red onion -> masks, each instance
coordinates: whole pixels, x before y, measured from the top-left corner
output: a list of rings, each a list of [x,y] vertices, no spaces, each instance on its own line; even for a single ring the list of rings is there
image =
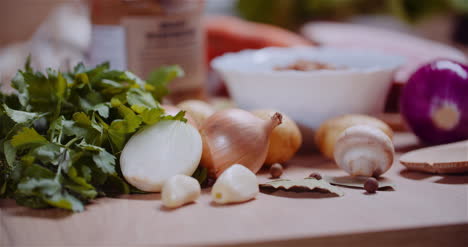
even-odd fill
[[[461,140],[468,139],[468,66],[449,60],[437,60],[420,68],[411,77],[403,90],[401,101],[401,112],[410,127],[417,136],[423,141],[429,144],[439,144],[453,142]]]

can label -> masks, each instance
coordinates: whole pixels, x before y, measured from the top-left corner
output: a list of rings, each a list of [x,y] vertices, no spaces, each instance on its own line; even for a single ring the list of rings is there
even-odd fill
[[[174,65],[178,65],[182,67],[185,73],[185,77],[177,79],[169,84],[169,89],[174,92],[201,87],[203,82],[204,68],[203,39],[201,20],[199,16],[179,16],[152,17],[126,17],[122,19],[122,25],[126,31],[127,58],[128,68],[133,72],[145,78],[155,69],[160,66]]]

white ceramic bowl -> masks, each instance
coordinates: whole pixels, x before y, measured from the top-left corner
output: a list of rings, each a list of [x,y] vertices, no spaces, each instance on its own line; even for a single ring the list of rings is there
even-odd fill
[[[383,110],[387,94],[391,85],[393,72],[404,62],[404,58],[381,53],[358,50],[343,50],[327,48],[299,47],[292,48],[267,48],[259,50],[246,50],[236,53],[228,53],[213,60],[211,65],[225,80],[230,94],[239,107],[248,110],[263,108],[278,109],[302,124],[315,130],[322,122],[332,117],[348,113],[374,114],[381,113]],[[298,59],[320,62],[337,66],[345,66],[347,69],[333,70],[301,71],[278,71],[273,69],[278,66],[285,66],[295,63]]]

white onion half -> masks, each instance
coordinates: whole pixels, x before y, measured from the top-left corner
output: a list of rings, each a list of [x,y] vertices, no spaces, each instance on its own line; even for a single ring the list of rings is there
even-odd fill
[[[181,174],[190,176],[194,173],[200,161],[202,153],[202,140],[198,130],[194,127],[181,121],[169,120],[164,120],[154,125],[147,127],[131,137],[125,146],[120,157],[120,164],[123,175],[130,184],[141,190],[149,192],[160,192],[165,181],[174,175]]]

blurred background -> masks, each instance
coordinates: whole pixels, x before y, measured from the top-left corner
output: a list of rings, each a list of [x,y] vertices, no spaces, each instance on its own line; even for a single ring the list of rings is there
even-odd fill
[[[204,0],[204,15],[216,15],[233,16],[249,21],[269,24],[291,31],[308,40],[314,45],[319,44],[344,46],[369,46],[362,43],[362,36],[376,47],[390,48],[390,52],[397,50],[401,53],[406,53],[416,47],[420,49],[407,56],[417,57],[417,65],[445,54],[451,54],[446,57],[456,59],[460,53],[468,55],[468,0],[283,0]],[[17,69],[21,67],[27,54],[33,54],[33,65],[39,69],[50,67],[65,68],[85,59],[92,39],[91,24],[91,11],[88,6],[90,0],[0,0],[0,82],[8,81]],[[221,23],[215,20],[208,23],[206,43],[206,55],[209,60],[228,51],[236,51],[248,48],[259,48],[267,46],[288,46],[288,42],[281,43],[269,41],[267,33],[254,35],[248,25],[240,26],[234,22]],[[217,29],[234,30],[232,35],[222,34],[222,40],[209,34]],[[407,37],[417,37],[425,41],[435,41],[438,43],[419,43]],[[379,30],[389,30],[393,32],[377,35],[372,35]],[[329,26],[330,23],[354,24],[351,26]],[[115,0],[127,3],[142,1],[152,2],[147,0]],[[214,93],[223,91],[216,86],[212,86]],[[411,42],[413,47],[404,47],[406,42]],[[154,2],[171,2],[171,0],[154,0]],[[408,34],[409,36],[392,36],[395,34]],[[191,2],[196,0],[173,0]],[[433,50],[434,45],[439,48]]]
[[[457,41],[458,46],[468,43],[468,32],[464,31],[468,29],[468,0],[331,0],[206,0],[205,11],[209,14],[219,14],[239,16],[249,20],[273,24],[293,30],[298,30],[302,24],[314,20],[327,20],[351,22],[399,30],[403,32],[410,32],[431,39],[450,43]],[[2,0],[0,4],[0,47],[11,43],[28,39],[52,10],[62,3],[76,2],[76,0]]]

